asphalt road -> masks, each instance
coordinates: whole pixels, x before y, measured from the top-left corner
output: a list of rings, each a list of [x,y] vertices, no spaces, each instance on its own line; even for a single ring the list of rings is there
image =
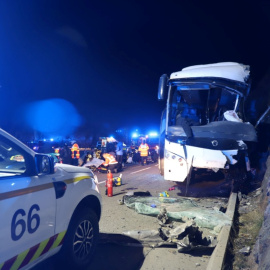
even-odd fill
[[[100,223],[101,243],[99,244],[96,256],[88,269],[115,269],[146,270],[173,269],[171,270],[180,269],[186,270],[197,269],[206,269],[207,264],[210,256],[209,250],[201,253],[195,252],[188,254],[178,253],[176,247],[162,247],[154,249],[147,247],[142,247],[135,243],[131,239],[120,237],[123,232],[131,231],[154,230],[160,227],[158,220],[154,217],[139,214],[124,205],[121,205],[117,202],[122,199],[125,194],[135,192],[135,194],[142,194],[149,191],[151,195],[158,197],[161,192],[168,191],[170,197],[176,198],[180,196],[184,196],[186,192],[186,184],[168,181],[164,181],[159,172],[157,163],[144,166],[137,164],[126,166],[122,172],[123,186],[113,187],[113,197],[109,197],[105,195],[105,187],[106,175],[98,174],[100,192],[103,197],[103,211]],[[211,174],[207,176],[201,176],[201,181],[194,180],[189,187],[187,195],[193,197],[224,196],[230,189],[230,184],[225,181],[219,174],[215,174],[213,178]],[[169,188],[175,188],[169,192]],[[113,176],[118,176],[118,173]]]
[[[95,255],[91,264],[88,269],[105,270],[120,270],[124,269],[131,270],[143,269],[142,270],[158,269],[174,270],[178,269],[187,270],[196,269],[200,270],[206,269],[207,264],[212,251],[195,252],[187,254],[183,253],[178,253],[176,247],[162,247],[158,248],[144,247],[138,242],[127,236],[123,236],[123,232],[131,231],[154,230],[160,227],[157,218],[139,214],[133,210],[124,205],[120,205],[119,202],[125,194],[132,192],[138,192],[134,194],[143,194],[148,191],[153,196],[159,196],[160,192],[168,191],[170,197],[176,198],[180,196],[184,196],[186,192],[186,184],[164,181],[158,170],[158,164],[153,164],[142,166],[139,164],[133,164],[125,167],[122,172],[122,185],[113,188],[113,196],[109,197],[105,195],[105,183],[107,175],[98,173],[99,185],[100,192],[103,198],[103,208],[100,223],[100,240]],[[202,176],[200,181],[193,181],[188,189],[188,196],[193,197],[197,197],[226,196],[230,189],[230,184],[225,181],[220,175],[216,174],[214,178]],[[56,269],[52,258],[36,267],[35,270],[52,269]],[[121,173],[113,174],[114,177]],[[173,187],[173,190],[167,191]]]

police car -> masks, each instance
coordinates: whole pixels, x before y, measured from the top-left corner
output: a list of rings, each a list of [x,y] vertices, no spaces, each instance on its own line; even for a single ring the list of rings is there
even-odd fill
[[[57,259],[62,260],[73,269],[83,269],[89,264],[97,242],[99,231],[98,223],[101,215],[101,198],[97,184],[97,178],[90,169],[86,168],[54,163],[53,158],[49,155],[36,153],[21,142],[0,128],[0,207],[1,211],[0,234],[0,269],[28,269],[52,255],[58,253]]]

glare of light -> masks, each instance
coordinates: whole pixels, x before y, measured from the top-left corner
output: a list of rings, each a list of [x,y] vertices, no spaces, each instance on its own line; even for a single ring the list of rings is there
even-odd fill
[[[43,139],[43,141],[46,141],[46,139]]]
[[[157,137],[158,135],[158,133],[156,132],[150,132],[149,135],[149,137]]]
[[[10,185],[14,186],[16,184],[14,182]]]
[[[53,137],[52,139],[51,137],[50,141],[54,141]]]
[[[46,136],[47,138],[53,136],[66,136],[71,134],[79,127],[82,122],[82,119],[74,105],[68,101],[63,99],[59,99],[49,99],[33,102],[26,104],[23,113],[25,120],[29,126],[35,130],[40,132]]]
[[[137,133],[133,133],[132,136],[132,138],[137,138],[138,136],[138,134]]]
[[[116,141],[113,136],[111,136],[107,138],[107,141],[110,142],[115,142]]]

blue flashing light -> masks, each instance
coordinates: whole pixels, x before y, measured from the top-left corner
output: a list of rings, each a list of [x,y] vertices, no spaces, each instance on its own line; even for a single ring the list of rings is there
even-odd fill
[[[43,139],[44,143],[46,140],[47,139]]]
[[[156,132],[150,132],[149,135],[149,137],[157,137],[158,135],[158,133]]]
[[[62,136],[66,136],[73,133],[82,123],[82,118],[73,104],[63,99],[48,99],[30,103],[25,105],[24,114],[25,119],[30,127],[37,131],[38,131],[45,135],[48,139],[48,136],[52,136],[55,134]]]
[[[51,137],[50,141],[54,141],[53,137],[52,139]]]
[[[132,138],[137,138],[138,136],[138,134],[137,133],[133,133],[132,136]]]

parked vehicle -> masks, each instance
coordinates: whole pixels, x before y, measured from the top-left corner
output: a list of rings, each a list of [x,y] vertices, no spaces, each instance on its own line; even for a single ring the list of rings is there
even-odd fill
[[[54,164],[54,158],[47,154],[36,153],[24,144],[0,128],[0,206],[2,218],[0,224],[0,269],[28,269],[58,252],[58,258],[62,263],[64,269],[66,264],[73,269],[86,269],[93,255],[98,240],[99,230],[99,220],[101,216],[101,197],[97,186],[98,180],[90,169],[58,163]]]

